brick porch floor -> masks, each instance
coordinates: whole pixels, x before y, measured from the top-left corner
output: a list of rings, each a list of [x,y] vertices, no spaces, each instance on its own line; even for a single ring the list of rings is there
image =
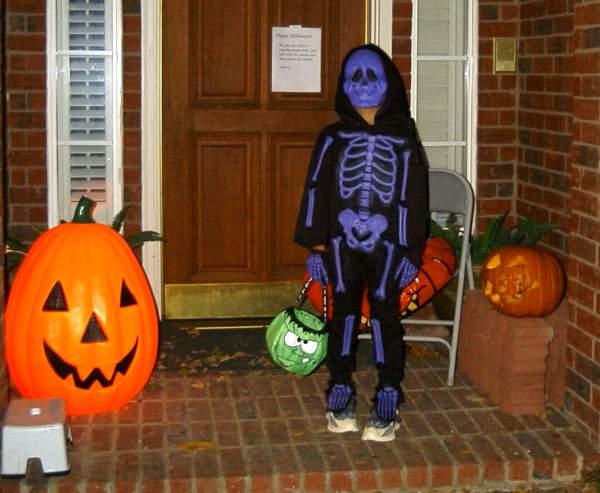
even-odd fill
[[[403,424],[394,443],[382,444],[361,442],[359,434],[332,435],[325,430],[323,391],[328,377],[323,370],[303,378],[275,371],[213,372],[190,376],[158,370],[138,400],[116,413],[71,419],[74,441],[68,452],[72,470],[64,476],[46,477],[34,474],[22,479],[0,479],[0,493],[25,492],[77,493],[104,492],[116,493],[133,492],[198,493],[221,492],[314,492],[484,491],[513,491],[523,485],[539,490],[562,491],[580,477],[584,460],[599,458],[572,421],[556,408],[548,408],[544,413],[516,418],[502,413],[459,376],[454,387],[445,387],[445,360],[440,357],[410,356],[404,385],[407,401],[401,408]],[[357,371],[360,420],[365,420],[375,375],[371,370]]]

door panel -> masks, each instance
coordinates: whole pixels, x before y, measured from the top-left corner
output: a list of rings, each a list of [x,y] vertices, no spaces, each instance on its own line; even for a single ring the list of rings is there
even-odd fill
[[[200,108],[213,106],[224,107],[228,105],[257,107],[259,103],[260,37],[260,14],[258,8],[258,0],[232,0],[222,1],[202,0],[188,2],[190,14],[190,54],[189,61],[192,107]]]
[[[259,281],[259,263],[252,241],[259,236],[259,218],[258,201],[260,187],[258,157],[260,135],[199,135],[195,143],[195,165],[191,183],[194,187],[192,192],[193,244],[200,246],[195,251],[195,262],[189,279],[193,282],[236,281]]]
[[[314,134],[273,134],[270,139],[271,177],[269,184],[269,206],[272,234],[270,248],[271,252],[269,266],[272,279],[288,279],[298,277],[298,266],[303,264],[306,258],[306,253],[305,249],[295,246],[290,247],[289,243],[294,233],[296,217],[306,174],[306,165],[309,161],[314,143]]]
[[[293,233],[307,166],[316,137],[324,126],[336,120],[333,109],[339,66],[348,49],[364,42],[364,0],[180,0],[163,2],[163,219],[165,238],[163,263],[165,284],[165,316],[171,318],[266,316],[273,315],[273,307],[291,304],[304,270],[305,250],[293,244]],[[322,90],[318,93],[270,93],[271,50],[271,27],[298,25],[322,28]]]

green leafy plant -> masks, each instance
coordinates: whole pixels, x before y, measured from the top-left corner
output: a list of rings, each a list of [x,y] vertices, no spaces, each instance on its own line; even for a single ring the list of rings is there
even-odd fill
[[[11,272],[19,265],[23,258],[27,253],[27,246],[23,243],[18,240],[7,238],[5,244],[5,264],[7,272]]]
[[[527,218],[520,220],[515,227],[505,227],[504,223],[508,215],[508,210],[494,219],[488,219],[482,232],[471,235],[471,257],[473,264],[480,265],[491,251],[502,246],[511,245],[533,246],[542,236],[556,228],[557,224],[539,223]],[[461,252],[463,229],[458,223],[455,215],[451,214],[443,227],[432,220],[431,227],[431,236],[444,238],[452,245],[458,258]]]
[[[5,243],[6,267],[7,272],[12,272],[20,263],[27,253],[28,246],[18,240],[10,238],[6,238]],[[164,238],[157,232],[149,230],[145,230],[135,234],[129,235],[121,235],[133,250],[148,241],[164,241]],[[113,218],[111,224],[113,229],[121,234],[122,227],[129,207],[125,205]],[[65,221],[61,221],[63,224]]]
[[[157,232],[149,230],[146,230],[132,235],[124,236],[124,238],[133,250],[148,241],[164,241],[164,238]],[[126,206],[119,211],[114,217],[112,221],[111,226],[115,231],[120,232],[127,212],[129,208]]]

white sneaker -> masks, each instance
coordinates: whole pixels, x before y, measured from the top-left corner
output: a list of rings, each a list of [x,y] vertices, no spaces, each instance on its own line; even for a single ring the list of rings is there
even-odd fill
[[[328,431],[335,433],[355,432],[360,430],[356,419],[356,402],[354,398],[351,398],[346,408],[338,412],[328,411],[326,415],[328,423],[327,427]]]
[[[388,421],[381,419],[374,411],[363,429],[362,440],[367,441],[386,442],[395,440],[395,432],[400,426],[396,420]]]

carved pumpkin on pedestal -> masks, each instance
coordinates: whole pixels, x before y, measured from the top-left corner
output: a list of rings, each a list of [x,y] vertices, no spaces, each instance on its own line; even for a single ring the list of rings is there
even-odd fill
[[[485,295],[495,309],[504,314],[516,317],[535,317],[546,316],[557,308],[564,294],[565,286],[564,272],[556,257],[550,253],[535,248],[522,246],[506,246],[497,249],[490,253],[483,264],[482,276]]]
[[[118,409],[139,393],[147,382],[155,364],[158,344],[158,320],[154,299],[144,272],[128,244],[117,232],[108,226],[94,223],[88,214],[93,202],[84,197],[80,202],[72,222],[59,225],[45,232],[34,242],[16,274],[9,296],[6,313],[5,348],[9,373],[16,387],[25,398],[40,398],[59,397],[66,400],[67,413],[74,415],[106,412]]]

